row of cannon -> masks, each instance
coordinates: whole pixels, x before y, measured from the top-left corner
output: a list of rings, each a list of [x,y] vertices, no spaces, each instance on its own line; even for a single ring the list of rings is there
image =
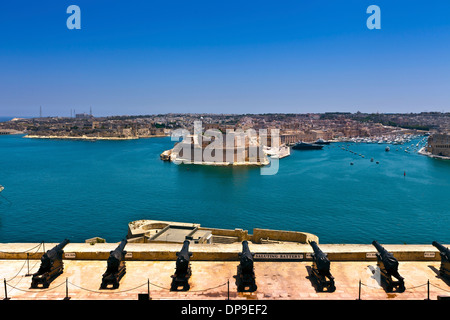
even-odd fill
[[[63,272],[63,248],[70,242],[66,239],[44,254],[41,258],[41,264],[39,270],[33,274],[31,288],[47,288],[54,279]],[[395,290],[402,293],[405,289],[404,279],[398,272],[399,261],[376,241],[372,242],[377,251],[376,256],[382,282],[385,286],[386,291],[390,292]],[[318,291],[326,291],[331,292],[335,291],[335,280],[331,273],[331,263],[326,253],[321,250],[316,242],[310,241],[309,243],[313,249],[312,258],[311,275],[315,282]],[[127,240],[122,240],[116,249],[110,252],[107,262],[107,268],[102,277],[101,289],[115,289],[119,287],[120,280],[126,272],[125,260]],[[237,288],[239,292],[253,292],[257,290],[256,280],[254,269],[254,253],[251,252],[247,241],[242,241],[242,250],[239,254],[240,263],[237,268]],[[190,260],[192,254],[189,250],[190,241],[185,239],[181,251],[176,253],[177,258],[171,286],[171,291],[189,291],[189,279],[192,274]],[[441,258],[440,275],[450,281],[450,250],[439,243],[435,241],[431,244],[439,250]]]

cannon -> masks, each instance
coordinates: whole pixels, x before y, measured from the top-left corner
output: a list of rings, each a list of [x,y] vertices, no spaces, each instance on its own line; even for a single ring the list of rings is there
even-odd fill
[[[40,267],[36,273],[34,273],[32,277],[31,288],[48,288],[51,282],[58,276],[63,273],[64,266],[63,261],[63,249],[70,241],[66,239],[51,249],[44,253],[41,259],[41,263]],[[42,285],[42,287],[39,286]]]
[[[445,247],[439,243],[433,240],[432,245],[435,247],[439,250],[441,258],[441,263],[439,273],[440,271],[440,276],[445,278],[450,281],[450,249]]]
[[[381,279],[386,285],[386,291],[392,292],[394,288],[397,288],[399,292],[405,292],[404,278],[400,276],[398,272],[398,268],[399,264],[397,259],[389,252],[380,245],[377,241],[373,241],[372,243],[378,251],[376,255],[377,259],[377,265],[380,269]],[[396,278],[397,281],[393,280],[392,277]]]
[[[188,281],[192,273],[190,265],[190,258],[192,254],[189,250],[190,240],[185,240],[182,247],[181,251],[176,253],[177,258],[176,263],[176,269],[174,275],[170,276],[172,277],[171,291],[185,291],[189,290],[190,286]]]
[[[334,278],[331,274],[330,269],[330,261],[327,256],[319,247],[315,241],[310,241],[309,243],[313,249],[314,253],[311,255],[313,260],[313,264],[311,268],[312,274],[316,282],[317,288],[318,291],[322,292],[325,287],[329,293],[335,291],[335,285]]]
[[[256,291],[257,287],[255,282],[254,263],[254,254],[249,250],[248,242],[244,240],[242,243],[242,251],[243,252],[239,253],[240,263],[237,268],[237,287],[239,292],[252,292]]]
[[[117,289],[119,286],[120,279],[125,275],[126,271],[126,267],[124,259],[127,252],[124,249],[127,243],[127,239],[123,239],[120,243],[116,249],[110,252],[110,256],[107,260],[107,268],[105,272],[102,277],[101,289],[107,289],[111,285],[113,289]]]

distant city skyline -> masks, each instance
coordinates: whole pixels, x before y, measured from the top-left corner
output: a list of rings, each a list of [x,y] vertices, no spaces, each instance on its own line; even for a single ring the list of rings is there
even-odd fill
[[[136,115],[177,113],[253,114],[272,113],[313,113],[336,112],[391,113],[450,112],[450,21],[448,17],[450,2],[441,2],[427,5],[418,1],[379,1],[351,0],[339,2],[284,1],[280,3],[248,0],[219,3],[208,1],[185,2],[119,1],[112,2],[78,0],[74,2],[64,1],[57,3],[28,1],[17,3],[5,3],[0,11],[0,117],[38,117],[42,106],[42,116],[70,116],[72,109],[77,113],[89,113],[92,106],[93,116]],[[70,30],[66,27],[67,7],[73,4],[81,7],[81,30]],[[381,7],[381,30],[369,30],[366,25],[368,7],[373,4]]]
[[[93,118],[112,117],[119,117],[152,116],[160,115],[181,114],[188,114],[193,115],[197,114],[202,115],[206,114],[215,115],[232,115],[245,116],[269,114],[296,114],[300,115],[313,114],[327,114],[340,113],[344,114],[348,113],[352,114],[356,114],[361,111],[355,111],[355,112],[335,110],[336,111],[314,112],[263,112],[259,113],[253,112],[232,113],[222,112],[175,112],[153,113],[125,114],[126,113],[108,114],[98,115],[92,114]],[[65,117],[70,118],[70,117],[75,118],[75,114],[69,115],[38,115],[0,115],[0,118],[41,118],[50,118],[54,117],[63,118]],[[410,114],[433,113],[439,113],[446,114],[450,113],[450,111],[428,110],[412,112],[360,112],[363,114]],[[76,114],[84,114],[89,115],[89,112],[77,112]]]

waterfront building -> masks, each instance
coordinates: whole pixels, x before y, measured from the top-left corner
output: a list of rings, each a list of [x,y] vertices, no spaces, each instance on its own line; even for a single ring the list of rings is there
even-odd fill
[[[427,150],[427,152],[431,153],[431,154],[439,156],[450,157],[450,134],[446,133],[441,133],[439,134],[434,134],[428,137]]]
[[[251,136],[234,132],[222,133],[222,142],[216,141],[215,137],[206,138],[206,136],[195,134],[187,136],[181,142],[177,143],[171,151],[171,160],[185,163],[220,165],[266,165],[270,163],[261,146],[268,144],[260,144],[260,137],[256,136]]]

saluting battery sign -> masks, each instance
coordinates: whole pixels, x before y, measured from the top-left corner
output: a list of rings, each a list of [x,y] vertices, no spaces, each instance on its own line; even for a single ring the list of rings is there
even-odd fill
[[[265,260],[303,260],[304,258],[304,254],[292,253],[255,253],[254,258],[254,259]]]

